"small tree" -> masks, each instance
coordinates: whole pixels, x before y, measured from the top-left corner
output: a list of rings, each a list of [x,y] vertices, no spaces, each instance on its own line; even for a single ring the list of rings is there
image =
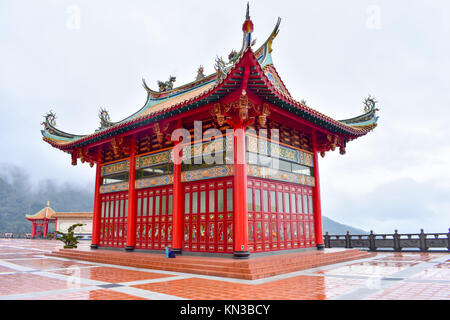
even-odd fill
[[[59,231],[54,231],[58,234],[62,236],[56,239],[65,243],[64,248],[77,248],[78,240],[79,239],[83,237],[79,236],[75,236],[74,233],[74,229],[80,226],[84,226],[86,224],[74,224],[68,228],[68,232],[64,233]]]

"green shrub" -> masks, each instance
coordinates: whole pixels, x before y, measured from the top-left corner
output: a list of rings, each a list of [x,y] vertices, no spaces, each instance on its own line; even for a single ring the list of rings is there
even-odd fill
[[[58,234],[62,236],[56,239],[64,242],[64,248],[77,248],[78,240],[79,239],[83,237],[79,236],[75,236],[74,233],[74,229],[85,224],[74,224],[68,228],[68,232],[67,233],[59,232],[61,231],[56,231],[57,235]]]

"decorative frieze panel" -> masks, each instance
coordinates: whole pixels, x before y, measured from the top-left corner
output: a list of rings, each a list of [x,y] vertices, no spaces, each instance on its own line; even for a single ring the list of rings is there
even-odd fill
[[[314,185],[314,177],[309,176],[305,175],[286,172],[281,171],[266,167],[259,166],[253,165],[247,165],[247,174],[250,176],[268,179],[270,179],[299,184],[305,185],[313,187]]]
[[[156,165],[168,163],[172,161],[172,150],[168,150],[168,151],[161,152],[143,156],[136,158],[136,169],[138,169]]]
[[[182,159],[183,161],[199,156],[209,155],[213,153],[227,152],[231,152],[233,147],[233,138],[227,139],[225,137],[206,142],[204,141],[200,142],[193,145],[190,145],[183,147],[183,154]]]
[[[155,177],[140,179],[135,181],[135,188],[138,189],[153,187],[167,185],[173,184],[173,175],[162,175],[164,176],[159,176]]]
[[[183,172],[181,174],[181,182],[187,182],[201,180],[217,178],[221,177],[232,176],[234,173],[234,165],[221,165],[223,166],[218,166],[207,168],[189,171]]]
[[[116,162],[111,164],[103,165],[101,169],[101,177],[105,176],[118,173],[124,172],[128,172],[129,170],[129,164],[130,164],[129,160],[125,160],[125,161]]]
[[[311,153],[296,149],[292,148],[279,144],[268,141],[251,135],[247,135],[247,150],[250,152],[257,153],[281,159],[287,161],[311,167],[313,167],[313,156]]]
[[[124,182],[120,183],[104,185],[100,186],[99,194],[100,192],[101,194],[114,192],[127,191],[129,183],[127,182]]]

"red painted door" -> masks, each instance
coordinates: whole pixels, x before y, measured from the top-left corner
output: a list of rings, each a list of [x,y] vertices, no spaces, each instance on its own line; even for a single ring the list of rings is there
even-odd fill
[[[118,192],[116,193],[102,194],[101,197],[100,240],[100,246],[111,247],[124,247],[126,242],[127,219],[128,205],[128,192]]]
[[[170,186],[156,187],[139,190],[137,193],[137,213],[136,236],[136,248],[145,249],[164,250],[167,245],[170,249],[172,246],[172,228],[173,206],[173,189],[171,185]]]
[[[214,179],[204,181],[185,183],[183,186],[184,211],[183,218],[183,250],[187,251],[198,252],[233,253],[233,187],[231,179]]]
[[[295,184],[278,182],[253,178],[249,178],[247,192],[249,228],[248,226],[249,240],[249,251],[254,252],[269,251],[290,249],[314,246],[314,228],[312,208],[312,188]]]

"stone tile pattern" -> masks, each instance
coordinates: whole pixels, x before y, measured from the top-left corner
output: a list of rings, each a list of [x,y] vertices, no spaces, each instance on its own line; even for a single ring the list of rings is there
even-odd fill
[[[246,261],[238,261],[228,258],[214,258],[179,256],[175,259],[165,259],[163,254],[134,253],[105,250],[96,250],[97,259],[85,259],[91,251],[88,242],[82,242],[77,250],[72,250],[71,260],[50,254],[59,250],[63,244],[57,241],[39,240],[0,239],[0,299],[41,300],[129,300],[154,299],[235,300],[305,300],[344,299],[350,296],[356,299],[394,300],[399,299],[450,300],[450,255],[443,253],[391,253],[363,254],[359,256],[348,250],[330,250],[334,257],[326,262],[326,255],[315,252],[303,255],[303,266],[299,262],[298,254],[257,258]],[[259,275],[256,277],[236,277],[235,273]],[[216,265],[214,270],[207,265]]]
[[[258,279],[340,262],[370,257],[376,254],[361,251],[357,249],[348,250],[342,249],[327,249],[322,251],[310,251],[299,253],[291,253],[261,257],[257,257],[247,260],[237,260],[230,258],[200,257],[189,256],[185,255],[179,256],[175,259],[167,259],[162,255],[150,255],[146,253],[139,252],[125,253],[121,251],[101,250],[60,250],[52,252],[50,256],[59,257],[112,264],[116,264],[134,267],[164,270],[178,272],[185,272],[198,274],[252,280]]]

